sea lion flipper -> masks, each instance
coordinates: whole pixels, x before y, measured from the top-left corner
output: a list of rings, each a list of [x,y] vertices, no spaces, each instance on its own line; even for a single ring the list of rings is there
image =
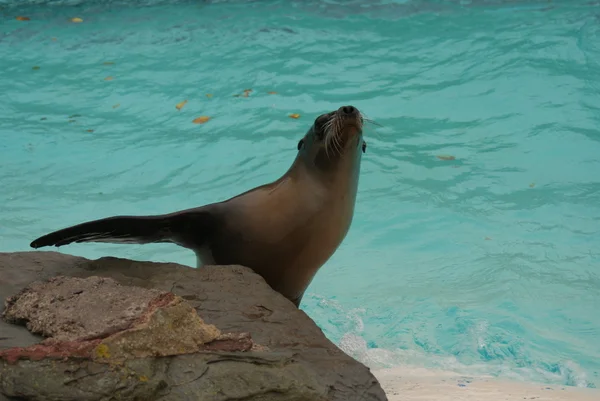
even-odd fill
[[[141,244],[168,242],[178,243],[184,246],[192,241],[196,243],[203,241],[208,233],[203,227],[208,227],[210,220],[210,213],[203,211],[191,210],[167,215],[149,216],[117,216],[86,222],[59,230],[45,235],[31,242],[30,247],[35,248],[50,246],[63,246],[71,243],[90,242]],[[190,231],[193,226],[195,232]]]
[[[31,242],[30,246],[33,248],[38,248],[46,246],[61,246],[76,242],[138,243],[141,244],[155,242],[164,242],[165,238],[162,227],[164,224],[163,219],[159,216],[116,216],[83,223],[62,229],[45,235]]]

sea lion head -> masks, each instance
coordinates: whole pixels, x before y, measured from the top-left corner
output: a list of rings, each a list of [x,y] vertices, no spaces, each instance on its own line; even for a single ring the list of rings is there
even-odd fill
[[[304,137],[298,143],[299,156],[303,158],[304,162],[321,170],[335,170],[343,165],[353,165],[360,160],[361,154],[366,151],[366,144],[362,137],[364,120],[361,111],[350,105],[341,107],[337,110],[318,116]]]

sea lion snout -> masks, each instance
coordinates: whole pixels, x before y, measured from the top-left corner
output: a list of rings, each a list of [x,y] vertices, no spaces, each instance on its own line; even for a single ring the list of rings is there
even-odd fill
[[[346,105],[339,108],[334,114],[333,119],[338,121],[338,124],[333,124],[336,128],[336,134],[344,136],[354,136],[362,133],[363,120],[362,113],[355,107],[351,105]]]
[[[357,116],[359,113],[358,109],[353,106],[349,105],[339,107],[338,111],[342,116],[347,117]]]

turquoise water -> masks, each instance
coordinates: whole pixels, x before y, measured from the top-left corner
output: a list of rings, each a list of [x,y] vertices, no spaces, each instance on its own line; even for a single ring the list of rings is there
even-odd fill
[[[296,143],[318,114],[352,103],[380,125],[368,127],[354,223],[343,245],[312,282],[301,307],[346,351],[373,368],[413,365],[448,368],[465,372],[590,387],[600,384],[600,6],[590,1],[490,2],[360,1],[214,1],[109,1],[33,2],[0,0],[0,251],[22,251],[37,236],[65,226],[110,215],[163,213],[218,201],[274,179],[285,171],[296,153]],[[106,255],[195,265],[193,253],[170,245],[136,246],[81,244],[60,248],[62,252],[94,258]],[[211,116],[206,124],[191,123],[198,116]],[[187,99],[188,103],[178,112],[175,105]],[[251,88],[249,97],[233,97]]]

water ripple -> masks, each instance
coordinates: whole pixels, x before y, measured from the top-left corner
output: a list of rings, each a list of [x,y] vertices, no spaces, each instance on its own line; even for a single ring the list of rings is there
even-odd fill
[[[600,153],[600,21],[597,6],[586,1],[369,1],[188,1],[160,0],[116,1],[2,1],[3,29],[0,33],[0,196],[0,250],[26,250],[31,239],[49,230],[108,215],[162,213],[218,201],[274,179],[288,168],[298,141],[319,113],[353,103],[382,126],[369,126],[365,135],[369,146],[364,159],[353,227],[340,249],[315,278],[303,306],[329,336],[351,354],[373,367],[411,363],[581,386],[599,385],[600,327],[595,306],[600,304]],[[195,264],[192,253],[169,245],[133,246],[78,244],[63,251],[91,257],[107,255]],[[205,125],[191,123],[201,114],[212,117]],[[28,15],[30,22],[15,21],[15,15]],[[72,16],[84,18],[84,24],[70,23]],[[180,112],[174,106],[187,98],[188,102]],[[233,97],[251,88],[250,97]],[[298,120],[288,118],[289,112],[302,114]]]

